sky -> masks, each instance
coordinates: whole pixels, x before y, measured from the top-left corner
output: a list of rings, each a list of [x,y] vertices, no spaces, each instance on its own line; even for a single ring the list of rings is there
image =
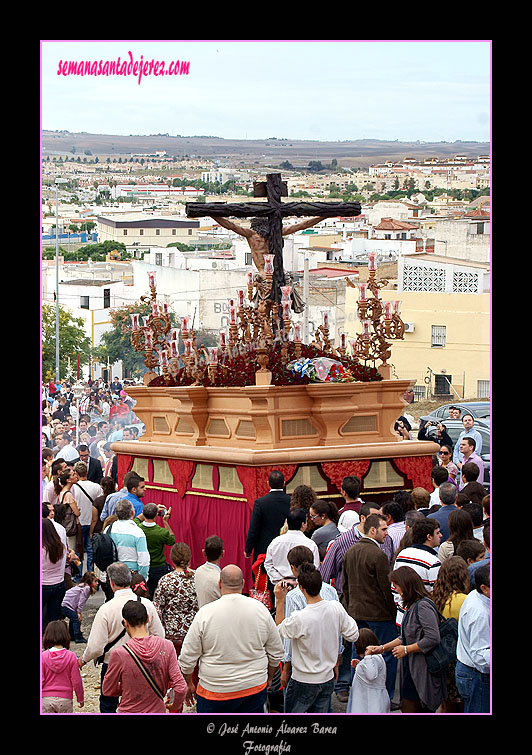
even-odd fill
[[[370,139],[436,142],[489,141],[491,116],[491,40],[415,40],[411,41],[303,40],[206,40],[116,40],[41,40],[41,129],[108,134],[136,134],[205,135],[239,139],[283,138],[328,141]],[[62,75],[64,62],[88,62],[95,69],[117,59],[124,75]],[[188,64],[188,74],[156,76],[144,66],[150,61],[164,61],[166,71],[171,62],[182,61]]]

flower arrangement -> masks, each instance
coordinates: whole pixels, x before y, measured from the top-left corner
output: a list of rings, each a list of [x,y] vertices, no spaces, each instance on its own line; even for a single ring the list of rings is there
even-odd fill
[[[278,343],[271,346],[268,353],[268,369],[272,372],[271,385],[282,386],[307,384],[313,382],[367,382],[383,380],[376,368],[366,366],[347,356],[332,359],[329,354],[312,345],[301,344],[299,358],[296,357],[295,345],[291,340],[283,344],[286,349],[286,361],[280,359],[280,351]],[[236,348],[233,354],[228,350],[219,354],[217,370],[213,377],[206,370],[198,384],[207,387],[241,387],[255,385],[255,375],[258,365],[256,348],[251,345],[241,352]],[[182,366],[175,375],[159,376],[150,382],[150,386],[182,386],[191,385],[196,381]]]

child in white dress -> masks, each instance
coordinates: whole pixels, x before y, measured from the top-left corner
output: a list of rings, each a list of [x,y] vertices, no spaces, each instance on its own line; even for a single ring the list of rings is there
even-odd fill
[[[365,655],[367,646],[380,644],[374,632],[367,628],[360,628],[359,637],[355,644],[356,653],[363,658],[359,659],[352,659],[351,664],[355,669],[347,705],[346,713],[363,714],[390,713],[390,698],[386,686],[386,664],[381,654],[371,655]]]

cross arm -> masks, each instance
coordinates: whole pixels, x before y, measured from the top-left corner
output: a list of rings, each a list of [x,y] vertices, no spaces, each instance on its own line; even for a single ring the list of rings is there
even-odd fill
[[[210,203],[186,203],[186,213],[187,217],[194,218],[205,216],[216,217],[234,217],[238,218],[259,217],[266,217],[271,211],[271,206],[267,203],[261,202],[251,203],[235,203],[214,202]]]
[[[281,205],[280,210],[283,217],[293,216],[298,217],[320,216],[321,219],[326,218],[342,216],[354,217],[361,214],[361,206],[359,202],[286,202]]]

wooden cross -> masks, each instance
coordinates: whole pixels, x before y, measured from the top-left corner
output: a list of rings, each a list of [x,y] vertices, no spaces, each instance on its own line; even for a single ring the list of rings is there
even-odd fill
[[[280,287],[285,283],[282,251],[283,247],[282,222],[283,217],[320,217],[325,218],[343,216],[351,217],[360,215],[361,207],[359,202],[281,202],[281,197],[288,195],[287,184],[281,180],[281,174],[267,174],[266,182],[254,182],[254,197],[267,197],[267,202],[231,203],[218,202],[208,203],[186,203],[186,216],[193,218],[208,216],[248,218],[252,217],[267,218],[269,222],[269,252],[274,255],[274,270],[272,286],[272,300],[281,301]]]

